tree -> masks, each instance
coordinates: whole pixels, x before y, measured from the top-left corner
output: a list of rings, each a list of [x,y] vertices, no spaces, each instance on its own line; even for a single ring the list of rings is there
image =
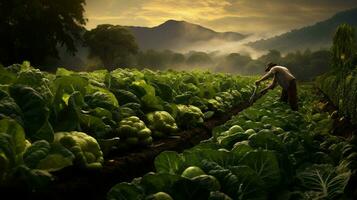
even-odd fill
[[[224,59],[218,64],[217,69],[223,71],[234,73],[238,72],[243,73],[245,73],[245,69],[244,67],[251,61],[252,61],[251,57],[248,55],[242,55],[238,53],[232,53],[224,57]]]
[[[340,108],[348,104],[344,101],[346,96],[349,91],[347,91],[347,83],[346,78],[350,70],[355,67],[353,63],[356,51],[356,40],[355,31],[353,27],[347,24],[341,24],[337,29],[333,39],[333,45],[331,49],[332,53],[332,65],[334,69],[339,71],[338,76],[339,82],[342,82],[342,87],[343,85],[342,91],[338,91],[337,99],[338,105]],[[337,89],[338,83],[337,81],[335,86]]]
[[[96,28],[89,31],[84,34],[84,40],[90,51],[89,56],[92,57],[96,57],[100,58],[106,68],[110,70],[114,69],[119,66],[126,67],[128,63],[132,56],[138,52],[138,47],[136,43],[133,35],[126,29],[120,26],[116,26],[107,24],[99,25]]]
[[[267,64],[267,63],[271,62],[278,63],[281,61],[281,53],[277,50],[268,50],[270,51],[266,54],[258,58],[258,60],[262,62]]]
[[[172,56],[171,60],[171,64],[176,65],[183,65],[185,62],[185,56],[183,54],[179,53],[174,53]]]
[[[192,52],[192,54],[187,58],[186,63],[187,64],[190,66],[192,66],[196,67],[201,66],[205,67],[213,64],[213,60],[212,59],[207,53],[203,52]]]
[[[165,69],[165,68],[168,63],[168,59],[166,57],[165,59],[164,53],[151,49],[144,52],[140,52],[137,57],[137,61],[138,65],[142,68],[148,68],[156,70],[160,70]]]
[[[347,24],[343,24],[338,27],[338,28],[334,36],[333,41],[333,45],[331,49],[332,53],[332,62],[334,68],[340,70],[347,71],[351,68],[355,66],[353,66],[353,61],[356,51],[356,40],[355,31],[353,27]]]
[[[53,57],[58,58],[57,46],[66,46],[67,50],[72,53],[76,53],[76,48],[75,41],[80,39],[81,33],[83,32],[86,21],[83,14],[84,10],[85,0],[52,0],[48,1],[40,0],[0,0],[0,61],[5,65],[21,62],[26,59],[36,65],[40,65],[47,57]]]

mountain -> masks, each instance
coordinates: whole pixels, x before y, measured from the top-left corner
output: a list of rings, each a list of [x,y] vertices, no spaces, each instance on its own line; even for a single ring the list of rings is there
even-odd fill
[[[194,24],[183,21],[169,20],[162,24],[152,28],[144,27],[127,26],[134,36],[140,48],[144,50],[151,49],[159,50],[163,50],[167,49],[177,51],[186,50],[198,44],[213,40],[226,41],[237,41],[241,40],[247,36],[239,33],[231,32],[217,32],[199,25]]]
[[[260,40],[255,42],[249,43],[247,45],[252,47],[257,50],[268,50],[273,49],[278,50],[282,52],[289,52],[299,50],[305,50],[308,48],[311,50],[318,50],[322,48],[326,48],[330,47],[332,43],[332,39],[337,27],[343,23],[347,23],[357,28],[357,8],[356,8],[338,13],[329,19],[317,23],[313,25],[291,31],[278,36],[267,39]]]

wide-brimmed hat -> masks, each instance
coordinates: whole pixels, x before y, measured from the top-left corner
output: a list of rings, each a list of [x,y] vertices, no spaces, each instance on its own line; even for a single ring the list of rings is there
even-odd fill
[[[270,63],[267,63],[265,67],[265,71],[269,71],[270,69],[271,68],[275,66],[277,66],[277,64],[272,62],[268,62]]]

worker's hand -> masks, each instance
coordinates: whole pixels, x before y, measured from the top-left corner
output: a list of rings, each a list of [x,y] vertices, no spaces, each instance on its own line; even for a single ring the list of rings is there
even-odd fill
[[[260,81],[255,81],[255,85],[258,86],[260,83]]]

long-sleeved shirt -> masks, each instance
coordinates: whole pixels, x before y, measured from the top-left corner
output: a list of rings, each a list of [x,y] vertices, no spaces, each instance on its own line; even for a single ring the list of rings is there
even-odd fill
[[[273,76],[275,76],[274,77],[272,84],[268,87],[273,88],[274,88],[277,82],[283,89],[287,90],[289,86],[291,80],[297,79],[290,73],[290,72],[286,67],[280,66],[275,66],[271,68],[269,72],[264,75],[261,79],[261,81],[265,80],[270,77]]]

